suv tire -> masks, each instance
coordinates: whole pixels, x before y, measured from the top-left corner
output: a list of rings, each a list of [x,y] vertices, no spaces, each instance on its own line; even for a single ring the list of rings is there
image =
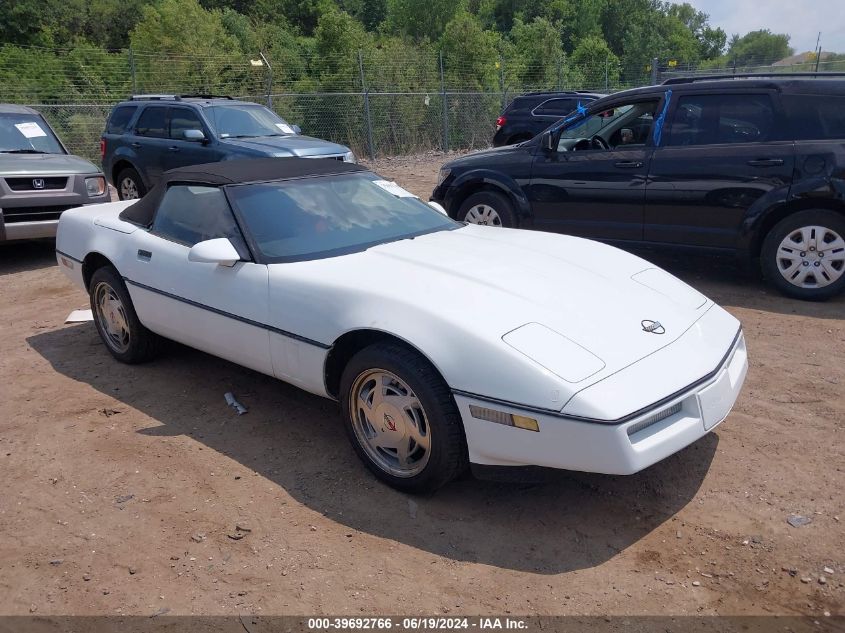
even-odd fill
[[[795,213],[782,220],[772,228],[765,238],[761,250],[761,267],[766,278],[784,294],[792,298],[815,301],[822,301],[834,297],[845,289],[845,216],[832,210],[814,209]]]
[[[511,201],[503,194],[491,191],[482,191],[469,196],[460,207],[457,216],[458,220],[474,224],[508,228],[515,228],[519,225]]]
[[[120,171],[116,180],[116,184],[119,200],[129,200],[142,198],[146,193],[146,189],[138,172],[134,168],[128,167]]]

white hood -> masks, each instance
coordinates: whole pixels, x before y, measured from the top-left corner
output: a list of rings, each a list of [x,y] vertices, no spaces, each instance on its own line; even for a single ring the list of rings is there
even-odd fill
[[[579,391],[678,340],[713,304],[704,296],[644,260],[601,243],[552,233],[469,226],[376,246],[357,254],[301,263],[271,265],[271,295],[288,316],[299,312],[296,303],[308,304],[310,318],[287,318],[277,326],[317,340],[325,340],[325,333],[367,328],[391,332],[426,352],[452,388],[544,408],[559,409]],[[643,331],[643,321],[660,322],[662,334]]]

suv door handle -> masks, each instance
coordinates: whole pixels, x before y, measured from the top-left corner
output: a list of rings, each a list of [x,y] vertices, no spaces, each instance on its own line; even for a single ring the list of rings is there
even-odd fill
[[[619,161],[614,163],[614,166],[618,168],[639,168],[643,166],[643,163],[638,161]]]
[[[179,152],[180,150],[180,148],[176,146],[170,146],[168,149],[169,151],[174,152]]]
[[[784,159],[757,159],[747,161],[747,164],[750,166],[765,167],[774,166],[780,166],[784,164]]]
[[[130,146],[136,149],[137,149],[141,147],[141,143],[139,142],[132,142]]]

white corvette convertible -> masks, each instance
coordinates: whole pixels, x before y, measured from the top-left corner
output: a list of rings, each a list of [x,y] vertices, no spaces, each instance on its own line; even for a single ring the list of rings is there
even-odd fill
[[[152,358],[164,336],[340,402],[346,429],[357,454],[378,477],[404,491],[432,490],[457,476],[469,466],[536,466],[617,474],[632,474],[674,453],[708,433],[727,416],[740,391],[747,369],[746,347],[738,321],[703,295],[642,259],[600,243],[560,235],[463,225],[360,166],[329,160],[271,159],[217,163],[171,171],[143,200],[88,206],[63,213],[58,229],[56,257],[63,272],[89,293],[96,327],[113,357],[132,364]]]

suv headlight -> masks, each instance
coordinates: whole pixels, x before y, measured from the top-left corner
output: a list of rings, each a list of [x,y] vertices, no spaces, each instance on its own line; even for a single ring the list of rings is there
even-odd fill
[[[441,167],[439,171],[437,182],[437,186],[440,186],[451,173],[451,169],[445,167]]]
[[[89,196],[96,196],[103,195],[106,190],[106,185],[104,177],[100,176],[96,177],[90,177],[85,179],[86,190]]]
[[[357,163],[357,159],[353,152],[349,151],[344,154],[343,159],[344,162],[355,163]]]

